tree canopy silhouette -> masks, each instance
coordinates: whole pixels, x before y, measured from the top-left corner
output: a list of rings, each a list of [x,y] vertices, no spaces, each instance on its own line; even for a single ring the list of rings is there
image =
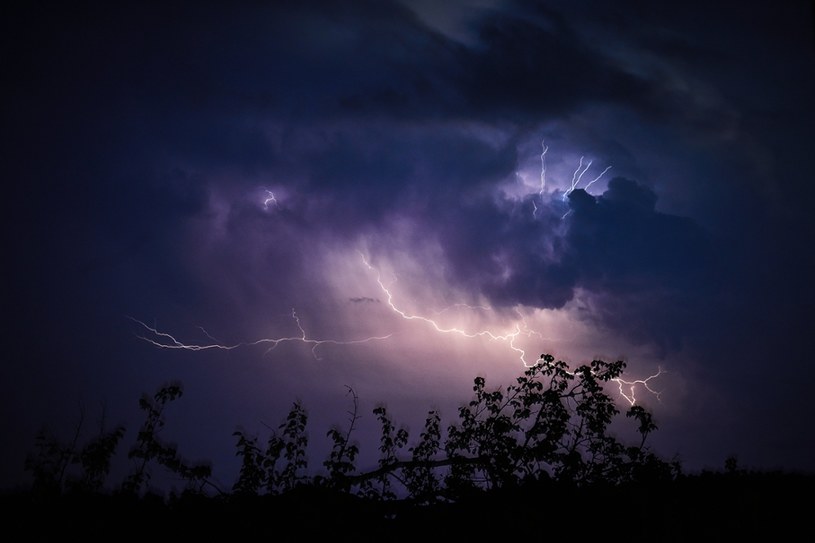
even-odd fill
[[[406,428],[397,428],[383,405],[372,410],[381,425],[378,468],[362,473],[355,468],[358,446],[350,441],[358,415],[356,394],[347,432],[335,427],[327,432],[334,444],[325,465],[329,473],[311,479],[296,475],[306,470],[305,454],[307,415],[302,405],[296,403],[279,429],[281,434],[273,433],[264,452],[255,438],[238,430],[238,453],[244,461],[234,491],[253,494],[289,490],[296,482],[323,485],[369,497],[393,500],[398,494],[417,502],[454,501],[473,492],[516,487],[526,482],[543,479],[565,481],[579,485],[600,483],[611,485],[647,480],[671,479],[679,473],[679,465],[662,460],[645,446],[648,435],[657,429],[651,414],[638,404],[630,407],[624,415],[635,422],[640,441],[632,445],[623,444],[608,430],[620,410],[602,385],[621,375],[626,363],[594,360],[571,371],[566,363],[545,354],[505,389],[489,389],[483,376],[474,378],[474,398],[458,409],[458,419],[443,430],[440,412],[430,410],[416,442],[408,448],[410,436]]]
[[[604,386],[622,375],[626,363],[595,360],[573,369],[545,354],[509,386],[489,388],[483,376],[474,378],[472,398],[459,407],[456,419],[444,425],[440,412],[430,409],[417,436],[395,423],[383,404],[372,409],[379,424],[378,459],[374,467],[361,471],[357,465],[361,446],[355,441],[360,404],[354,389],[347,388],[352,402],[347,425],[329,428],[330,449],[316,472],[309,468],[308,409],[298,400],[265,440],[239,429],[233,433],[240,469],[230,489],[219,488],[211,479],[211,466],[184,460],[175,445],[159,437],[169,405],[183,395],[180,383],[170,383],[138,401],[145,418],[127,455],[131,465],[122,482],[106,487],[114,453],[126,433],[124,425],[108,430],[102,422],[96,435],[82,442],[84,411],[69,443],[42,431],[24,465],[34,478],[30,493],[3,498],[13,524],[20,529],[64,536],[66,527],[105,538],[123,526],[138,537],[207,535],[218,529],[236,536],[278,538],[285,528],[297,530],[305,541],[318,536],[344,540],[450,540],[451,534],[458,538],[527,537],[607,537],[611,520],[635,519],[624,527],[627,541],[652,541],[656,533],[674,542],[696,538],[700,530],[719,538],[785,529],[791,535],[807,516],[797,513],[806,502],[795,497],[812,493],[814,478],[792,474],[749,472],[740,468],[734,456],[725,461],[725,472],[686,476],[678,463],[662,460],[648,448],[647,439],[657,428],[650,413],[639,405],[628,406],[624,415]],[[161,497],[149,484],[156,468],[165,470],[186,485],[183,492]],[[633,425],[633,443],[623,443],[610,431],[615,420]],[[24,520],[34,514],[67,520],[33,527]]]
[[[669,480],[680,472],[679,464],[663,461],[646,447],[647,437],[657,428],[650,413],[637,404],[629,407],[624,415],[632,420],[639,437],[634,444],[623,444],[610,430],[611,423],[622,413],[603,385],[622,375],[626,363],[595,360],[571,370],[566,363],[544,354],[509,386],[489,388],[483,376],[474,378],[472,399],[459,407],[457,419],[444,426],[440,412],[429,410],[419,435],[412,441],[407,428],[398,427],[383,404],[372,410],[381,428],[376,467],[363,472],[356,466],[360,448],[354,439],[359,413],[357,393],[349,387],[353,403],[347,427],[334,426],[327,431],[332,446],[319,474],[309,470],[308,443],[308,411],[298,400],[278,427],[263,441],[239,428],[234,433],[241,468],[231,489],[220,489],[210,480],[211,466],[184,461],[175,446],[159,439],[168,405],[182,396],[183,388],[178,382],[165,385],[152,395],[143,395],[138,404],[146,416],[128,455],[133,465],[116,492],[137,495],[145,493],[154,466],[164,467],[186,483],[186,493],[203,493],[212,488],[222,495],[253,496],[282,494],[302,486],[319,487],[379,500],[403,499],[418,503],[451,502],[474,493],[516,487],[532,481],[549,480],[581,485],[594,484],[616,485],[643,480]],[[77,488],[101,490],[116,448],[126,432],[123,426],[101,433],[82,448],[78,447],[80,425],[72,442],[66,445],[42,432],[26,464],[39,491],[56,493]]]

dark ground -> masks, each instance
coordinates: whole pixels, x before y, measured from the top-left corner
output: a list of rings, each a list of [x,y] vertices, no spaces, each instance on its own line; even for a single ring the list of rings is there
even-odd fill
[[[553,482],[537,483],[516,489],[480,494],[453,504],[422,506],[402,501],[392,502],[375,501],[306,486],[284,495],[239,498],[235,496],[223,498],[189,495],[162,497],[153,494],[137,499],[112,494],[72,495],[44,498],[23,491],[3,494],[2,505],[5,532],[15,541],[99,540],[161,541],[203,539],[275,541],[415,541],[550,541],[556,539],[636,542],[732,541],[743,538],[754,539],[812,541],[815,533],[812,521],[815,498],[815,475],[775,472],[705,473],[681,476],[674,481],[620,488],[578,488]]]

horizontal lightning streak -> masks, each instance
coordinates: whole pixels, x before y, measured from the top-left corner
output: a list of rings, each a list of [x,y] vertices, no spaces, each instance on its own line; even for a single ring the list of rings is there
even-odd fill
[[[276,338],[264,338],[248,342],[240,342],[232,344],[225,344],[217,341],[205,330],[201,330],[215,343],[201,344],[191,344],[182,342],[172,335],[168,333],[160,331],[155,327],[151,327],[142,321],[131,317],[127,317],[152,335],[152,337],[142,334],[137,335],[137,337],[159,348],[195,351],[216,350],[232,350],[243,347],[250,347],[260,345],[271,345],[265,353],[268,353],[282,343],[291,342],[298,342],[311,345],[312,355],[318,360],[322,360],[315,349],[324,344],[345,345],[350,345],[366,343],[391,338],[392,334],[381,336],[375,336],[354,340],[318,339],[309,338],[301,323],[296,311],[292,309],[291,315],[302,335]]]
[[[325,344],[342,345],[353,345],[388,339],[394,334],[375,336],[354,340],[320,339],[309,338],[294,308],[290,314],[301,335],[272,338],[264,338],[252,341],[227,344],[219,341],[202,327],[198,327],[212,343],[184,343],[172,335],[133,317],[127,317],[147,333],[136,334],[138,338],[159,348],[191,351],[222,350],[230,350],[261,345],[270,345],[266,352],[267,354],[281,344],[288,342],[298,342],[310,345],[312,354],[317,361],[322,359],[317,352],[318,347]],[[453,334],[468,338],[486,337],[492,340],[505,342],[510,350],[516,353],[524,366],[528,368],[540,362],[536,360],[533,364],[527,363],[525,350],[517,345],[516,341],[522,334],[527,337],[535,336],[545,339],[540,333],[529,328],[525,318],[517,308],[518,319],[514,324],[511,332],[501,333],[487,329],[473,332],[457,327],[444,327],[433,319],[423,316],[409,313],[396,305],[392,291],[382,280],[380,271],[369,263],[364,254],[359,252],[366,269],[376,272],[376,281],[386,298],[388,307],[402,319],[422,322],[428,325],[436,332],[444,334]],[[618,386],[620,396],[633,406],[636,402],[635,387],[640,386],[660,400],[660,392],[653,389],[649,382],[666,372],[660,369],[657,373],[646,378],[629,381],[619,378],[612,379]],[[476,306],[465,304],[455,304],[434,313],[439,315],[451,309],[461,307],[473,310],[493,310],[488,306]]]

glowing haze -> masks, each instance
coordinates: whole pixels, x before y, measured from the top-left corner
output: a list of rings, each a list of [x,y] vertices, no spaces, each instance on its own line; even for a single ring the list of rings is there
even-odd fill
[[[169,411],[167,433],[188,457],[211,460],[224,487],[238,472],[230,435],[237,425],[259,434],[278,423],[295,399],[309,410],[312,445],[319,450],[329,424],[345,424],[349,386],[361,400],[360,447],[374,455],[372,407],[386,402],[395,418],[416,430],[428,409],[438,408],[449,423],[479,374],[492,386],[507,385],[544,352],[576,365],[598,358],[627,361],[624,378],[610,385],[623,406],[641,402],[656,415],[655,448],[691,468],[721,467],[730,454],[748,466],[812,470],[815,430],[804,374],[813,294],[812,178],[803,161],[813,154],[814,45],[811,6],[671,3],[636,10],[600,2],[406,1],[303,2],[293,6],[155,6],[137,3],[90,9],[18,7],[3,25],[11,79],[3,117],[12,141],[6,149],[8,358],[3,367],[3,434],[21,436],[4,450],[3,482],[23,481],[22,459],[41,423],[70,435],[83,404],[86,418],[138,426],[137,398],[170,380],[183,381],[186,395]]]

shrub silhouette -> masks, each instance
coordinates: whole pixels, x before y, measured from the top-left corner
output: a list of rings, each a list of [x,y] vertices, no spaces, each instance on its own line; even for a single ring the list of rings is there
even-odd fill
[[[33,476],[32,490],[35,495],[46,496],[57,495],[67,491],[74,492],[91,493],[100,492],[111,468],[111,461],[117,447],[125,432],[124,426],[117,426],[111,430],[106,429],[104,413],[101,419],[98,434],[79,447],[79,441],[83,430],[85,415],[84,408],[80,408],[80,417],[75,429],[71,443],[63,443],[45,428],[39,431],[35,438],[34,450],[27,455],[24,466]]]
[[[270,494],[277,494],[290,490],[308,480],[302,473],[308,466],[306,451],[308,441],[306,430],[308,414],[300,402],[295,402],[284,422],[279,427],[280,435],[273,432],[268,440],[266,449],[263,453],[257,443],[257,437],[248,435],[240,428],[233,435],[238,437],[238,450],[236,454],[243,458],[238,478],[232,491],[240,495],[256,495],[263,490]]]
[[[628,541],[695,541],[701,533],[718,540],[761,534],[783,539],[811,529],[806,512],[815,481],[811,475],[744,470],[733,457],[726,459],[724,473],[683,474],[678,463],[660,460],[645,444],[656,427],[650,414],[640,406],[629,407],[621,421],[634,424],[634,444],[623,444],[609,430],[621,412],[603,386],[623,373],[625,363],[596,360],[573,369],[545,354],[508,387],[488,388],[485,378],[474,378],[472,399],[459,408],[456,419],[445,425],[439,412],[430,410],[415,440],[393,421],[384,405],[372,409],[380,428],[377,465],[366,472],[356,468],[360,448],[354,440],[360,406],[355,391],[348,389],[352,404],[346,426],[336,425],[326,432],[333,446],[322,463],[323,475],[310,475],[308,460],[308,412],[298,401],[265,441],[238,428],[234,434],[241,469],[231,490],[220,490],[211,480],[211,467],[182,460],[175,447],[160,438],[167,406],[182,396],[180,384],[167,384],[138,402],[146,417],[128,455],[134,467],[113,493],[101,492],[116,449],[126,432],[122,425],[108,431],[103,425],[91,440],[81,440],[83,414],[71,440],[66,444],[43,430],[24,465],[33,476],[32,494],[3,497],[10,528],[45,539],[77,535],[105,540],[126,525],[131,537],[211,537],[213,533],[229,533],[232,538],[248,537],[306,541],[325,538],[350,541],[483,540],[508,536],[532,540],[563,537],[608,538],[618,528]],[[162,497],[148,488],[153,467],[165,468],[188,483],[183,493]],[[29,523],[33,516],[52,519],[47,523]]]
[[[634,446],[625,446],[609,433],[609,426],[620,412],[613,399],[603,388],[603,384],[621,375],[625,366],[623,361],[609,363],[597,359],[570,372],[567,364],[543,354],[536,364],[529,368],[507,389],[488,390],[483,376],[474,379],[474,398],[459,409],[457,422],[449,425],[446,436],[442,436],[440,415],[434,411],[429,412],[417,444],[410,449],[410,458],[398,460],[393,448],[405,445],[408,439],[406,431],[393,440],[391,423],[384,408],[379,406],[374,412],[383,422],[382,458],[378,470],[348,477],[352,485],[360,485],[372,479],[382,482],[385,475],[401,483],[410,498],[420,501],[453,500],[474,491],[517,487],[523,483],[543,479],[566,481],[579,485],[599,483],[613,485],[651,479],[671,479],[679,473],[679,466],[661,460],[646,448],[646,439],[656,428],[650,413],[640,406],[632,406],[625,415],[636,420],[640,441]]]
[[[242,457],[241,471],[233,491],[244,495],[277,494],[302,485],[319,486],[386,501],[400,497],[418,503],[457,500],[472,493],[513,487],[543,479],[583,485],[600,483],[609,485],[658,480],[670,480],[680,474],[679,464],[662,461],[646,447],[647,436],[657,429],[650,413],[637,404],[629,408],[625,416],[634,420],[640,439],[636,445],[625,445],[609,433],[609,426],[620,412],[611,396],[605,392],[603,384],[622,375],[626,363],[595,360],[570,372],[568,365],[545,354],[507,389],[488,390],[484,377],[474,378],[474,398],[458,410],[458,419],[443,431],[440,413],[430,410],[416,443],[404,452],[411,437],[405,427],[397,430],[384,405],[372,410],[381,426],[378,467],[371,471],[359,472],[355,464],[360,448],[351,442],[358,418],[358,397],[349,387],[353,402],[346,431],[335,425],[327,434],[334,445],[323,464],[328,474],[310,477],[301,474],[307,470],[306,445],[307,412],[297,402],[279,428],[280,437],[274,432],[264,453],[257,444],[257,438],[237,430],[237,455]]]
[[[326,474],[308,475],[308,412],[298,400],[262,447],[258,438],[239,428],[233,433],[241,466],[230,494],[210,481],[211,465],[187,463],[179,454],[176,446],[159,439],[168,405],[182,396],[183,387],[175,382],[161,387],[155,394],[143,396],[138,402],[146,417],[129,452],[134,467],[118,488],[123,495],[142,495],[150,482],[152,464],[164,467],[187,483],[186,494],[204,494],[207,487],[222,495],[247,496],[280,495],[301,487],[323,488],[377,500],[403,499],[415,503],[451,502],[479,492],[515,488],[530,482],[545,480],[567,482],[577,485],[597,484],[614,485],[641,481],[670,480],[680,474],[679,464],[662,461],[646,447],[646,439],[656,428],[650,413],[637,404],[628,409],[625,416],[634,420],[640,439],[635,445],[623,445],[608,429],[620,412],[604,384],[622,375],[626,363],[597,360],[570,370],[566,363],[544,354],[507,388],[488,389],[484,377],[475,377],[472,400],[459,408],[457,420],[444,429],[440,412],[430,410],[415,443],[409,447],[410,435],[404,427],[397,428],[383,404],[372,410],[381,427],[377,468],[360,472],[355,465],[360,451],[353,439],[359,417],[357,393],[349,387],[352,403],[347,427],[334,426],[326,432],[333,445],[322,465]],[[94,491],[101,489],[110,468],[110,461],[126,430],[122,426],[102,433],[81,448],[77,446],[79,426],[72,444],[65,445],[43,433],[37,436],[34,451],[26,461],[26,468],[34,475],[34,487],[56,493],[66,490],[65,473],[69,466],[80,466],[79,474],[71,479],[73,485]]]
[[[128,454],[129,458],[136,460],[136,467],[126,478],[122,485],[122,491],[127,494],[140,494],[150,479],[151,473],[148,468],[153,460],[181,477],[189,486],[189,490],[201,492],[211,474],[211,466],[205,464],[193,465],[189,464],[180,457],[174,444],[165,443],[157,436],[165,425],[164,412],[167,404],[181,397],[184,389],[178,382],[162,386],[152,397],[145,394],[139,401],[139,406],[146,414],[146,419],[138,433],[136,442]]]

